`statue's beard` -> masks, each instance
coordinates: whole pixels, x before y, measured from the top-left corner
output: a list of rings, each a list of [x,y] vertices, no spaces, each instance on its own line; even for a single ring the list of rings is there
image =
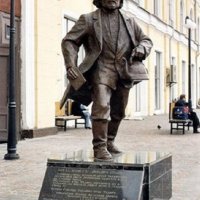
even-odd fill
[[[111,0],[108,4],[104,5],[102,5],[103,8],[107,10],[115,10],[119,8],[119,6],[116,2],[112,1]]]

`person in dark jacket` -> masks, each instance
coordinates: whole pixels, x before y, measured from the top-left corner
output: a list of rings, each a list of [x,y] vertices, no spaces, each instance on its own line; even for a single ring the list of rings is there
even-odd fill
[[[189,119],[193,121],[193,133],[200,133],[198,130],[198,129],[199,123],[200,125],[199,119],[196,113],[197,112],[194,112],[192,108],[191,108],[189,103],[187,102],[186,101],[186,96],[185,94],[181,94],[179,99],[175,104],[175,106],[189,106]]]

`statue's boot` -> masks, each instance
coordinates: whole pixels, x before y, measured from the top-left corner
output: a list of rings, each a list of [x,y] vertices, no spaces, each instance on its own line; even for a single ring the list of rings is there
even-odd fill
[[[107,141],[107,150],[112,154],[117,154],[122,153],[114,143],[115,138],[117,134],[117,133],[121,120],[111,120],[108,125]]]
[[[108,152],[107,147],[107,136],[108,124],[108,120],[93,120],[92,123],[93,140],[92,143],[93,143],[94,157],[95,161],[112,161],[112,155]]]

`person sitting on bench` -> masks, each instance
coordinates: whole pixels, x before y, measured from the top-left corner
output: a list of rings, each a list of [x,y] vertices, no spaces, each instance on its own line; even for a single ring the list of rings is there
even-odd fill
[[[199,119],[196,113],[196,111],[195,113],[188,102],[186,102],[186,96],[185,94],[181,94],[179,99],[175,104],[175,106],[189,106],[189,119],[193,121],[193,133],[200,133],[198,130],[198,129],[199,123],[200,125]]]
[[[83,105],[76,101],[73,101],[72,104],[72,111],[71,111],[73,115],[80,116],[82,116],[85,120],[85,128],[87,129],[91,129],[92,125],[91,124],[91,116],[87,108],[85,108],[87,107]]]

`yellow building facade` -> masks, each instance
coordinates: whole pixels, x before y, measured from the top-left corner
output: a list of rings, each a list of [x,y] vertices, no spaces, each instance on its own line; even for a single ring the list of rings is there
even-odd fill
[[[200,94],[200,84],[199,80],[200,74],[199,51],[200,37],[200,1],[172,0],[156,0],[144,1],[137,0],[133,1],[129,0],[125,2],[124,9],[131,13],[136,19],[145,32],[152,40],[154,44],[151,54],[147,60],[146,65],[148,69],[150,78],[146,86],[139,86],[139,93],[135,87],[132,92],[127,109],[128,117],[140,116],[148,114],[148,115],[159,114],[168,112],[168,106],[170,101],[178,98],[180,94],[184,93],[188,96],[188,70],[189,66],[188,59],[188,29],[185,25],[185,20],[187,15],[196,25],[196,29],[191,31],[191,95],[194,109],[196,107]],[[141,102],[142,105],[138,110],[137,105]]]
[[[127,118],[135,118],[149,115],[167,113],[169,102],[176,98],[183,93],[188,94],[188,30],[185,26],[185,17],[188,16],[197,24],[197,28],[192,31],[191,47],[192,79],[192,99],[194,107],[200,97],[200,58],[199,54],[200,34],[200,2],[191,0],[124,0],[124,5],[122,9],[134,17],[143,30],[152,40],[154,44],[151,54],[145,62],[147,68],[149,73],[149,81],[144,81],[136,86],[131,91],[128,105],[126,110]],[[41,0],[43,1],[35,0],[22,0],[22,38],[21,47],[22,51],[21,55],[22,65],[22,104],[21,108],[22,112],[22,129],[40,129],[54,127],[55,115],[55,102],[60,100],[66,85],[66,75],[63,58],[61,51],[61,41],[64,36],[81,14],[90,12],[96,9],[91,0]],[[80,58],[85,56],[81,49]]]

